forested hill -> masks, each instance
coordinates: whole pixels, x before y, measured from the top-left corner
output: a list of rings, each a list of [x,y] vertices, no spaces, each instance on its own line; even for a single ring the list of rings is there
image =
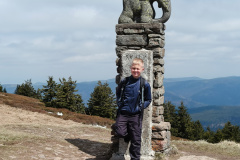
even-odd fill
[[[182,100],[187,108],[193,108],[212,105],[221,106],[240,106],[240,77],[229,77],[210,79],[203,79],[195,77],[189,77],[187,78],[172,78],[168,79],[168,78],[164,79],[165,95],[165,101],[171,101],[173,105],[179,106]],[[78,92],[82,97],[82,98],[86,104],[90,97],[90,95],[93,91],[94,87],[97,85],[97,81],[92,81],[90,82],[85,82],[77,83]],[[108,80],[104,80],[101,82],[107,82],[111,88],[114,93],[116,86],[115,79],[110,79]],[[14,93],[16,86],[12,84],[10,85],[2,84],[7,90],[8,93]],[[41,88],[43,84],[38,82],[37,84],[33,84],[34,88]]]

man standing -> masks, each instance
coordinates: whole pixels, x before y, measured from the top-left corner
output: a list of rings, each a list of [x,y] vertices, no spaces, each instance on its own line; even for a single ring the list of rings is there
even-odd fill
[[[131,76],[126,78],[119,83],[116,93],[117,97],[118,109],[118,114],[114,128],[116,133],[119,137],[124,138],[125,142],[131,142],[129,150],[131,160],[140,160],[141,140],[142,126],[142,122],[143,110],[148,107],[151,102],[151,88],[149,84],[146,80],[141,77],[141,74],[144,70],[144,64],[143,59],[135,58],[132,63],[131,68]]]

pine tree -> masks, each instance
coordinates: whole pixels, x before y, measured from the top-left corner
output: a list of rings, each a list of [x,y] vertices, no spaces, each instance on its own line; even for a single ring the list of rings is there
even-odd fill
[[[176,113],[177,111],[174,105],[170,103],[172,102],[169,101],[168,102],[163,104],[164,108],[164,119],[166,122],[170,122],[171,124],[171,134],[175,136],[177,136],[178,132],[178,128],[177,121],[178,123],[177,113]]]
[[[210,128],[208,125],[207,129],[204,134],[203,139],[210,143],[213,143],[214,134],[213,130],[212,132]]]
[[[239,142],[240,140],[240,133],[239,126],[235,126],[231,124],[232,123],[228,121],[225,125],[223,129],[222,130],[222,136],[223,140],[226,140]]]
[[[59,79],[60,83],[60,84],[57,85],[56,99],[54,100],[53,100],[56,105],[57,108],[66,108],[72,111],[77,112],[81,112],[85,110],[85,105],[84,107],[83,101],[80,95],[76,94],[77,90],[75,90],[76,86],[76,81],[72,81],[72,79],[70,76],[67,82],[65,78]]]
[[[194,141],[198,140],[202,140],[204,135],[204,130],[199,120],[195,121],[197,122],[193,122],[193,131],[190,138],[192,140],[196,140]]]
[[[54,103],[56,98],[57,87],[57,83],[54,80],[52,76],[50,76],[47,82],[47,85],[44,85],[42,90],[41,88],[41,93],[43,94],[42,99],[42,100],[48,108],[49,107],[56,107],[56,104]]]
[[[114,119],[116,116],[116,108],[117,108],[116,104],[116,100],[115,96],[110,88],[107,83],[102,84],[101,81],[98,81],[98,85],[94,88],[94,90],[91,94],[91,96],[89,100],[88,101],[88,111],[90,115],[95,115],[103,117],[108,118]]]
[[[31,79],[26,81],[25,82],[25,83],[20,84],[22,85],[17,85],[15,92],[15,94],[26,96],[36,98],[40,97],[39,96],[37,92],[32,85]]]
[[[214,135],[211,142],[209,143],[218,143],[222,141],[223,140],[223,136],[222,131],[221,129],[218,129]]]
[[[178,122],[177,120],[178,124],[177,123],[178,131],[178,136],[184,138],[188,138],[188,139],[190,138],[193,131],[193,123],[191,122],[191,118],[187,111],[187,109],[184,105],[182,101],[181,104],[178,108],[177,114]]]

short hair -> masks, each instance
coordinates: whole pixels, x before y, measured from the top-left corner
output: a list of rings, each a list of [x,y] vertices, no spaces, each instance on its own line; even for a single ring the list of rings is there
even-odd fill
[[[132,62],[132,65],[142,65],[143,69],[144,67],[144,63],[142,59],[138,58],[134,58]]]

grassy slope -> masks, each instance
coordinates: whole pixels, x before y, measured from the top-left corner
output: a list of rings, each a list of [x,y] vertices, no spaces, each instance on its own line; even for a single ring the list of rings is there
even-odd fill
[[[110,127],[114,122],[115,121],[106,118],[102,118],[97,116],[91,116],[78,113],[72,112],[66,109],[59,109],[48,107],[45,106],[44,103],[41,102],[37,99],[32,98],[24,96],[13,94],[4,93],[0,93],[0,104],[4,104],[8,105],[12,107],[21,108],[25,110],[42,113],[50,115],[61,118],[65,120],[73,120],[73,121],[82,123],[87,124],[98,124],[98,125]],[[63,116],[57,116],[57,112],[59,112],[63,113]]]

